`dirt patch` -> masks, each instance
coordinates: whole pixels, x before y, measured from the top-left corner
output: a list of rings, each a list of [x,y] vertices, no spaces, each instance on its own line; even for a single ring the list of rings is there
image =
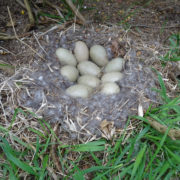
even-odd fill
[[[87,19],[90,19],[97,23],[113,25],[116,24],[124,24],[137,27],[143,27],[160,28],[167,25],[167,27],[175,26],[179,27],[180,10],[178,1],[171,0],[165,1],[148,1],[140,0],[142,1],[132,0],[125,1],[121,0],[97,0],[92,3],[92,1],[86,1],[84,7],[84,14]]]

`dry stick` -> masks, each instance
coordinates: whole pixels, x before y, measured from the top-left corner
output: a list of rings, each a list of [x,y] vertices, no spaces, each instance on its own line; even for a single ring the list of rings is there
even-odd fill
[[[54,5],[47,1],[46,2],[47,4],[53,8],[56,9],[56,10],[62,19],[65,19],[62,13],[61,12],[60,8]]]
[[[10,36],[6,35],[8,36],[0,36],[0,40],[9,40],[16,39],[16,37],[14,36]]]
[[[44,2],[48,5],[55,9],[56,9],[56,10],[60,16],[61,18],[65,20],[65,19],[62,13],[60,12],[63,11],[61,8],[53,4],[46,0]]]
[[[75,14],[76,16],[77,14],[77,17],[81,20],[83,24],[87,24],[87,22],[80,12],[78,10],[74,5],[71,0],[66,0],[66,2],[70,7]]]
[[[148,119],[148,123],[155,129],[161,133],[163,133],[163,134],[167,131],[168,127],[164,125],[163,125],[149,117],[146,119]],[[171,138],[173,140],[179,139],[180,141],[180,130],[174,129],[170,129],[168,133],[168,134]]]
[[[2,49],[6,52],[14,56],[15,56],[17,55],[7,49],[1,46],[0,45],[0,49]],[[4,62],[0,60],[0,63]]]
[[[20,4],[23,8],[27,8],[26,7],[22,2],[21,0],[16,0],[16,2]]]
[[[8,11],[8,12],[10,19],[13,29],[16,39],[20,41],[21,43],[25,45],[29,48],[42,59],[45,60],[41,55],[37,52],[29,45],[20,39],[19,38],[17,35],[16,31],[15,30],[15,29],[12,18],[9,8],[10,7],[7,7]]]
[[[28,16],[30,21],[30,26],[33,26],[35,22],[31,9],[29,4],[28,0],[24,0],[24,3],[28,12]]]
[[[145,25],[141,24],[137,24],[135,25],[131,25],[131,27],[141,27],[154,29],[158,29],[165,28],[163,29],[175,28],[179,28],[180,27],[179,24],[171,25],[172,26],[159,27],[155,26],[157,27]]]
[[[15,39],[15,36],[11,36],[5,33],[1,33],[0,31],[0,40],[8,40]]]
[[[0,32],[0,40],[10,40],[17,39],[17,37],[15,36],[11,36],[6,34],[2,35],[1,34]],[[31,32],[29,32],[19,35],[20,38],[31,35]]]

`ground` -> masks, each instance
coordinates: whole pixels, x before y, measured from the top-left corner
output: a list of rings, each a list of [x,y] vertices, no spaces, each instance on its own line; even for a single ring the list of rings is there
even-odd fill
[[[179,70],[176,62],[168,63],[165,67],[159,58],[165,55],[169,49],[169,37],[174,34],[178,34],[180,30],[180,3],[175,0],[158,1],[116,0],[99,0],[93,1],[89,0],[85,1],[83,5],[79,6],[82,14],[89,23],[83,27],[79,22],[78,18],[71,17],[63,24],[61,23],[55,30],[50,29],[55,27],[59,20],[47,15],[48,14],[58,15],[56,9],[43,5],[41,0],[32,0],[34,15],[39,15],[35,26],[27,29],[29,22],[28,15],[25,9],[14,0],[7,1],[3,0],[0,3],[0,38],[6,34],[10,40],[4,40],[0,39],[0,63],[7,64],[12,68],[0,68],[1,75],[0,78],[2,99],[1,99],[4,109],[0,110],[2,119],[1,124],[5,124],[7,128],[8,115],[12,118],[12,108],[17,108],[16,104],[21,104],[20,108],[24,110],[28,103],[27,99],[23,99],[22,93],[27,92],[26,88],[22,91],[19,89],[10,89],[6,92],[8,88],[8,83],[14,78],[21,80],[28,84],[32,77],[36,76],[41,72],[46,72],[43,66],[44,63],[50,63],[50,68],[59,67],[55,60],[54,51],[59,45],[69,48],[71,51],[76,40],[84,40],[89,46],[94,43],[98,43],[111,50],[114,56],[121,56],[127,60],[131,59],[132,51],[134,57],[138,63],[150,68],[152,67],[159,71],[163,77],[169,97],[176,97],[179,92],[177,85],[180,70]],[[23,120],[24,116],[20,116],[16,119],[13,131],[18,130],[15,135],[26,137],[26,143],[30,140],[34,141],[35,137],[31,137],[23,126],[24,125],[37,129],[41,126],[37,123],[36,118],[28,117],[32,121],[24,122]],[[61,139],[64,143],[73,143],[70,139],[73,135],[69,132],[63,132]],[[15,95],[13,105],[8,109],[9,101],[12,94]],[[69,98],[67,104],[72,112],[74,108],[71,104],[75,101]],[[65,7],[58,1],[49,1],[65,9]],[[140,122],[134,121],[128,129],[134,128]],[[47,79],[46,83],[51,83],[53,80],[46,74]],[[37,84],[30,87],[38,90],[38,81],[33,81]],[[10,14],[14,23],[15,31],[11,25]],[[56,94],[56,87],[53,87],[53,91],[48,93]],[[17,39],[13,34],[16,32],[20,39]],[[156,105],[157,101],[153,98],[151,99]],[[36,63],[41,66],[39,69],[35,65]],[[58,39],[60,36],[62,37],[60,43]],[[70,85],[65,82],[64,87]],[[78,101],[79,108],[82,101]],[[9,7],[10,13],[9,15],[7,7]],[[83,111],[85,117],[87,111]],[[85,140],[82,139],[78,141],[84,142]],[[36,74],[30,72],[35,70]],[[47,97],[52,101],[55,99]],[[106,128],[112,125],[109,123]],[[46,17],[42,14],[46,12]],[[152,84],[157,83],[152,80]],[[21,99],[17,99],[21,94]],[[96,100],[91,99],[97,104]],[[82,102],[87,106],[89,104]],[[6,84],[7,88],[2,85]],[[67,15],[69,11],[64,13]],[[91,126],[95,126],[92,122]],[[60,77],[59,81],[63,80]],[[22,121],[18,122],[19,118]],[[99,104],[97,108],[101,107]],[[77,21],[77,24],[73,23]],[[23,75],[20,77],[16,76]],[[151,82],[151,80],[146,81]]]
[[[116,25],[121,25],[129,31],[127,31],[129,36],[134,36],[132,38],[140,41],[144,41],[150,46],[156,50],[157,47],[163,45],[164,47],[169,43],[168,40],[169,36],[179,30],[179,21],[180,17],[179,8],[179,2],[177,1],[143,1],[121,1],[117,0],[112,1],[106,0],[104,1],[98,0],[93,3],[90,1],[85,2],[81,9],[83,14],[85,18],[94,24],[99,24],[111,27],[111,26]],[[24,40],[29,42],[30,47],[33,43],[32,42],[34,38],[32,32],[26,32],[26,28],[28,23],[28,16],[26,11],[15,1],[11,0],[7,1],[1,1],[0,8],[1,12],[0,21],[0,32],[8,34],[10,36],[14,35],[7,9],[9,6],[15,26],[16,32],[20,37],[24,36]],[[1,60],[16,66],[25,63],[29,63],[31,59],[29,49],[25,54],[22,47],[22,43],[16,40],[8,40],[6,41],[0,41],[0,46],[6,49],[2,49],[2,52],[5,51],[5,55],[1,59]],[[38,19],[39,25],[32,29],[37,33],[43,29],[47,29],[49,26],[53,26],[53,21],[49,18],[43,19],[44,15],[42,18]],[[42,4],[37,4],[46,12],[56,13],[55,10],[48,7],[47,6],[43,7]]]
[[[178,32],[179,28],[179,21],[180,17],[179,2],[171,0],[165,1],[141,1],[131,0],[127,1],[119,0],[106,0],[104,1],[98,0],[93,2],[91,1],[86,1],[81,8],[82,9],[82,13],[86,19],[93,23],[105,25],[107,26],[120,25],[128,29],[129,28],[135,39],[139,38],[145,41],[152,46],[157,46],[157,43],[163,44],[168,43],[168,37],[175,32]],[[1,1],[0,8],[1,12],[0,21],[0,32],[5,33],[11,36],[14,35],[7,10],[7,6],[9,6],[15,26],[17,34],[21,36],[25,36],[25,40],[29,40],[29,43],[31,43],[32,33],[25,33],[28,22],[28,16],[26,11],[23,13],[21,12],[25,10],[14,0],[10,0],[8,1]],[[19,63],[26,62],[25,57],[23,57],[21,51],[21,45],[17,43],[19,42],[15,41],[0,41],[1,45],[8,50],[17,56],[10,58],[9,59],[8,52],[4,58],[5,62],[9,62],[15,65]],[[42,15],[42,19],[38,19],[39,25],[32,29],[36,32],[47,29],[49,25],[52,26],[53,21],[49,18],[44,20]],[[46,12],[56,13],[55,10],[43,5],[39,3],[39,7]],[[21,55],[22,57],[18,57]]]

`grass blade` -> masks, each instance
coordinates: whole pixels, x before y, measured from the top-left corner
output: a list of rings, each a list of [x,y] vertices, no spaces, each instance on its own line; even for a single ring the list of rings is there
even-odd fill
[[[169,168],[170,167],[168,162],[166,161],[162,167],[161,167],[159,175],[156,177],[153,178],[155,179],[161,179],[161,178],[166,172]]]
[[[165,146],[165,148],[169,154],[173,157],[174,161],[175,161],[180,164],[180,156],[179,156],[174,153],[168,148]],[[179,149],[180,151],[180,148]]]
[[[21,169],[29,173],[29,174],[36,175],[36,173],[32,168],[32,167],[25,163],[19,160],[19,158],[16,158],[13,154],[12,155],[10,151],[8,151],[8,147],[7,149],[5,145],[1,145],[1,147],[3,150],[4,154],[5,154],[7,159],[13,163]]]
[[[105,146],[103,145],[105,145],[105,141],[100,140],[100,141],[89,142],[85,144],[82,144],[74,146],[75,149],[72,151],[85,152],[90,152],[101,151],[105,150]]]
[[[131,180],[132,180],[135,175],[136,172],[138,168],[139,167],[142,160],[147,147],[146,143],[144,146],[138,154],[136,160],[134,164],[133,170],[131,176]]]
[[[163,145],[167,137],[168,133],[170,129],[170,126],[166,131],[166,132],[163,137],[162,140],[161,140],[159,145],[153,156],[150,161],[146,169],[146,172],[152,164],[152,163],[159,152]]]

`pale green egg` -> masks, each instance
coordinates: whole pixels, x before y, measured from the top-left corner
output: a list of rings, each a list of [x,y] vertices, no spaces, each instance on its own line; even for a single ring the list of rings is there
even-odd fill
[[[104,72],[107,72],[105,73],[110,72],[116,72],[117,71],[118,72],[122,70],[125,62],[124,59],[117,57],[119,58],[115,58],[110,61],[106,66],[104,69]]]
[[[92,62],[88,61],[84,61],[80,63],[79,62],[78,66],[77,66],[79,71],[81,75],[89,75],[98,76],[99,72],[100,74],[100,69],[97,65]]]
[[[107,95],[111,95],[116,94],[120,92],[120,88],[119,87],[116,83],[112,82],[105,82],[107,83],[103,83],[101,87],[101,93]]]
[[[97,77],[90,75],[82,75],[84,76],[80,76],[78,80],[78,83],[81,84],[87,85],[93,88],[95,88],[99,86],[100,82],[100,81]]]
[[[123,74],[119,72],[108,72],[110,73],[106,73],[102,76],[101,81],[104,82],[114,82],[119,81],[123,78]]]
[[[78,62],[87,61],[89,58],[89,51],[87,45],[82,41],[78,41],[75,43],[74,54]]]
[[[91,47],[90,50],[90,56],[93,62],[97,64],[97,65],[101,67],[105,66],[108,62],[107,54],[105,48],[103,46],[99,45],[95,45]]]
[[[80,84],[75,84],[77,85],[70,86],[70,87],[66,89],[66,93],[70,96],[75,98],[79,97],[83,98],[87,98],[90,94],[92,92],[92,88],[88,86]]]
[[[79,74],[78,70],[73,66],[67,65],[65,66],[63,66],[60,70],[60,71],[62,75],[63,76],[67,78],[68,80],[73,82],[77,80]]]
[[[76,66],[77,62],[75,56],[71,53],[72,52],[68,50],[63,48],[58,48],[56,51],[56,56],[57,56],[59,60],[62,65],[69,65]]]

